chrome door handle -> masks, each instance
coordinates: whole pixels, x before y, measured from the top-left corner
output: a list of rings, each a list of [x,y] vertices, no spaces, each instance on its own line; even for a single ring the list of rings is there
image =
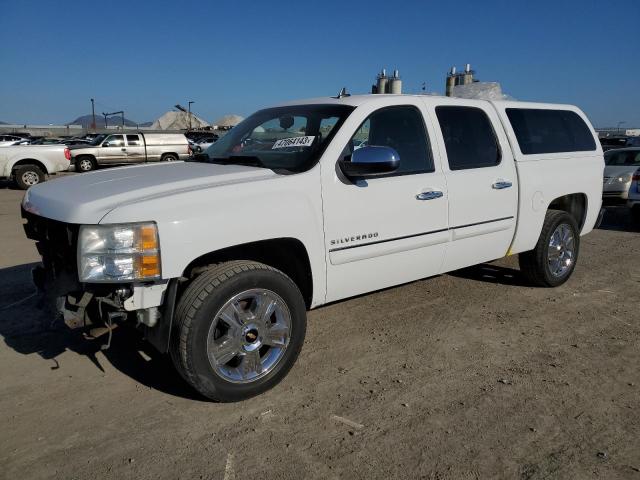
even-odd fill
[[[443,197],[443,193],[442,191],[432,190],[433,191],[428,191],[419,193],[416,197],[417,200],[431,200]]]
[[[504,189],[512,187],[513,183],[509,181],[499,180],[492,184],[492,188],[495,189]]]
[[[121,148],[121,151],[125,152],[126,150],[126,148]]]

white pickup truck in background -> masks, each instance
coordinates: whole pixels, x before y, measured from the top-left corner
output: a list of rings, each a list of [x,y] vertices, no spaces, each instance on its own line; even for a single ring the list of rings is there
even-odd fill
[[[40,145],[36,146],[26,145],[17,145],[15,146],[7,146],[0,149],[0,178],[8,178],[13,180],[20,188],[25,190],[32,186],[45,181],[47,175],[52,175],[69,169],[71,158],[69,148],[64,145]]]
[[[195,160],[107,170],[31,187],[23,201],[26,234],[38,242],[44,265],[33,272],[36,284],[57,304],[70,325],[104,322],[109,332],[115,323],[136,324],[159,351],[170,352],[177,369],[191,385],[208,398],[224,401],[240,400],[269,389],[284,377],[300,353],[306,330],[306,310],[335,301],[519,253],[522,274],[535,286],[558,287],[570,277],[578,261],[580,238],[594,228],[601,212],[603,153],[595,133],[584,114],[575,106],[402,95],[368,95],[306,100],[259,111],[239,124]]]

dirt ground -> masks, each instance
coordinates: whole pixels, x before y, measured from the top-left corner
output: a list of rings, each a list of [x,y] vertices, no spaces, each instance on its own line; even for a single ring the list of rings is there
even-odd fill
[[[522,283],[515,257],[333,304],[310,312],[306,344],[296,365],[282,384],[262,396],[237,404],[214,404],[194,394],[174,370],[168,358],[156,353],[132,332],[116,331],[112,348],[104,352],[38,312],[33,304],[30,268],[39,259],[32,243],[24,238],[18,211],[22,193],[0,184],[0,441],[0,478],[47,479],[238,479],[242,478],[329,479],[399,478],[462,479],[497,478],[640,479],[640,226],[633,226],[624,207],[608,210],[603,228],[583,238],[578,268],[570,281],[559,289],[534,289]]]

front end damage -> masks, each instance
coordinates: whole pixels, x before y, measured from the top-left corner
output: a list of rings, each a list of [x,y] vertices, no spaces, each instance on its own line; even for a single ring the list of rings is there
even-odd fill
[[[24,227],[27,237],[36,241],[36,246],[42,258],[42,264],[33,269],[33,280],[39,292],[39,307],[51,314],[62,318],[70,329],[80,329],[88,339],[102,338],[107,340],[102,348],[110,347],[113,330],[120,325],[133,326],[142,331],[146,339],[162,353],[168,351],[170,332],[178,283],[177,279],[138,283],[83,283],[79,282],[77,257],[79,225],[56,221],[28,212],[23,207],[22,216],[26,221]]]

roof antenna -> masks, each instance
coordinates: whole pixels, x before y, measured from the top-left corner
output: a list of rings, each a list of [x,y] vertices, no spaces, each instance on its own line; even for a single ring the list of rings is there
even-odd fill
[[[347,93],[346,87],[343,87],[335,98],[339,99],[350,96],[352,95],[349,93]]]

